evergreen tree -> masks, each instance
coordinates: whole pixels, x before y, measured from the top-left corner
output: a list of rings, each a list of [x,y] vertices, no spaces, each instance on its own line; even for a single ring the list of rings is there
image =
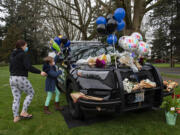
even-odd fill
[[[6,22],[5,31],[6,35],[1,49],[4,50],[4,49],[8,50],[6,52],[12,51],[14,49],[14,45],[13,43],[19,39],[24,39],[27,43],[30,50],[29,52],[31,55],[33,61],[31,62],[35,63],[39,63],[41,59],[42,56],[43,58],[46,53],[47,47],[44,45],[47,43],[47,39],[43,33],[44,32],[42,16],[43,8],[43,0],[3,0],[1,4],[5,10],[8,16],[4,18],[5,22]],[[8,59],[9,53],[8,53],[1,58]],[[9,32],[13,30],[13,34]],[[13,40],[12,42],[8,42],[9,40]],[[14,29],[14,30],[11,29],[15,28]]]
[[[0,49],[2,47],[2,43],[3,33],[3,26],[0,25]]]
[[[167,37],[167,34],[162,30],[164,29],[160,28],[155,32],[157,33],[154,33],[155,40],[152,41],[153,46],[152,51],[153,49],[152,54],[152,58],[157,59],[159,59],[167,61],[169,59],[168,56],[169,51],[168,53],[168,51],[170,48],[168,44],[169,40],[164,37]],[[162,38],[165,38],[165,40],[162,40]]]
[[[7,31],[5,39],[2,41],[2,47],[0,49],[0,61],[6,60],[4,61],[8,62],[8,59],[10,54],[12,50],[15,46],[15,44],[17,40],[17,39],[21,39],[21,33],[20,29],[17,28],[16,25],[10,25],[12,26],[8,27],[8,31]]]
[[[173,21],[173,23],[172,23],[170,28],[172,36],[173,36],[173,40],[172,43],[173,43],[175,47],[174,54],[176,60],[180,61],[180,52],[179,54],[180,48],[180,1],[178,0],[175,1],[176,11],[176,16]]]
[[[156,57],[161,58],[166,56],[171,62],[172,60],[172,55],[174,54],[173,50],[175,47],[174,41],[175,37],[174,31],[172,30],[174,23],[173,24],[176,15],[177,17],[177,12],[176,0],[163,0],[163,2],[159,6],[155,8],[151,16],[151,18],[150,25],[154,27],[154,34],[153,34],[155,38],[152,42],[153,46],[153,51],[151,52],[155,53],[154,56],[156,55]],[[161,53],[163,49],[164,53]],[[168,55],[163,55],[166,54]],[[167,59],[166,57],[165,59]]]

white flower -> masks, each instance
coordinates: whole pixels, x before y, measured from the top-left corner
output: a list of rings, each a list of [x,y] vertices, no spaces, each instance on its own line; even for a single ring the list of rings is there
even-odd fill
[[[170,109],[171,111],[175,111],[175,107],[171,107]]]

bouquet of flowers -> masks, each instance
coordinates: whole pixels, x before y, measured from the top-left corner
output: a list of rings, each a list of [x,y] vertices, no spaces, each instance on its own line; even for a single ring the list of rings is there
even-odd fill
[[[165,98],[164,98],[162,103],[161,108],[165,109],[166,123],[169,125],[174,126],[176,123],[177,114],[179,113],[179,108],[180,104],[179,100],[175,94],[174,96],[170,97],[172,96],[169,96]]]
[[[165,98],[164,98],[162,103],[161,108],[165,109],[166,112],[170,112],[172,114],[178,113],[177,112],[180,105],[180,103],[178,99],[177,100],[176,96],[171,96],[173,97],[169,96]]]

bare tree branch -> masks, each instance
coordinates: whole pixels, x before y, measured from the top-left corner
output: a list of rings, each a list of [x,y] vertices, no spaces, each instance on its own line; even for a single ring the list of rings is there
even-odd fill
[[[104,7],[108,12],[110,8],[106,3],[105,3],[101,0],[96,0],[96,3],[98,3]]]
[[[70,8],[76,11],[78,9],[74,8],[74,4],[71,3],[66,1],[67,0],[63,0],[61,1],[70,7]]]
[[[45,0],[45,3],[52,8],[47,9],[50,10],[52,10],[51,16],[50,13],[50,11],[44,14],[50,15],[51,17],[51,21],[48,21],[48,22],[53,24],[54,25],[54,29],[59,29],[54,31],[62,31],[63,29],[63,33],[66,33],[66,35],[72,38],[74,35],[75,39],[83,38],[81,39],[86,40],[95,37],[96,32],[95,28],[92,27],[92,22],[94,22],[97,16],[96,11],[98,14],[99,5],[97,4],[92,6],[91,0],[80,0],[82,1],[76,0],[60,0],[62,1],[56,0]]]
[[[163,0],[159,0],[154,4],[145,9],[145,13],[158,6],[163,2]]]
[[[66,20],[68,22],[75,26],[76,28],[81,29],[79,26],[67,18],[64,14],[62,9],[52,4],[47,1],[45,1],[47,4],[59,10],[60,12],[61,10],[61,15],[60,16]]]
[[[146,6],[152,2],[154,0],[146,0],[145,4]]]
[[[77,8],[77,12],[79,17],[79,22],[82,27],[83,25],[82,17],[81,10],[80,9],[78,0],[74,0],[75,6]]]

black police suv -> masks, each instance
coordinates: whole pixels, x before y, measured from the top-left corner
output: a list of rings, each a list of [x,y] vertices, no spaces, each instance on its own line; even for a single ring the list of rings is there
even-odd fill
[[[93,112],[124,112],[133,110],[146,108],[159,107],[161,104],[163,97],[168,95],[172,93],[164,93],[163,91],[164,87],[162,78],[158,70],[152,65],[147,63],[142,66],[142,70],[136,73],[139,81],[146,79],[156,82],[156,88],[144,89],[127,93],[125,90],[124,92],[123,81],[126,77],[130,80],[133,80],[134,74],[131,68],[127,67],[119,66],[117,68],[113,65],[109,65],[104,68],[93,68],[86,65],[78,66],[75,64],[77,60],[81,59],[85,59],[90,56],[95,57],[93,56],[98,56],[102,54],[108,54],[114,51],[112,46],[106,46],[100,42],[94,41],[77,41],[71,43],[71,51],[65,59],[63,63],[61,61],[58,66],[62,71],[63,69],[63,74],[58,77],[58,86],[62,91],[66,93],[66,96],[70,112],[73,118],[79,118],[79,119],[83,117],[84,113]],[[81,92],[86,95],[103,98],[103,100],[101,101],[88,100],[80,98],[75,104],[70,95],[73,92]],[[93,76],[83,77],[78,76],[77,73],[79,71],[83,71],[83,73],[93,73]]]

